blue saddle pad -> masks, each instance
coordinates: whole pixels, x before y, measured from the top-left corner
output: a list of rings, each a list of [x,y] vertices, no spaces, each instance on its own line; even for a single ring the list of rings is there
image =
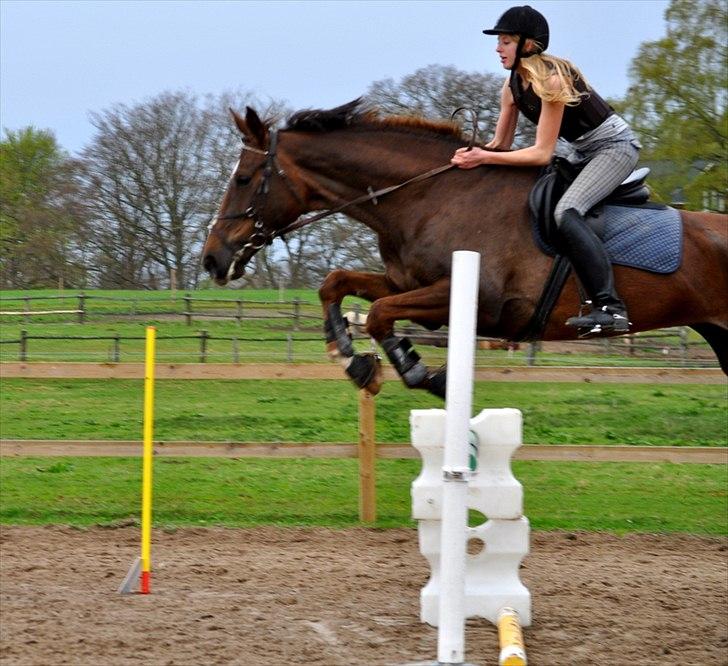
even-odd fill
[[[594,225],[602,230],[601,234],[607,253],[613,263],[661,274],[669,274],[678,269],[682,259],[682,221],[678,210],[664,206],[626,207],[628,206],[607,205],[602,207],[598,215],[598,221]],[[533,228],[535,241],[542,251],[552,256],[556,254],[556,250],[543,236],[542,230],[534,224]]]
[[[682,221],[678,210],[669,207],[661,208],[636,208],[608,205],[603,208],[604,239],[605,248],[613,263],[663,274],[672,273],[680,267],[682,256]]]

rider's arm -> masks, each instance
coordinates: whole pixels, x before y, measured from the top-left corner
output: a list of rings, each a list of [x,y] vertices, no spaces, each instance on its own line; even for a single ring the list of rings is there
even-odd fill
[[[540,166],[549,164],[553,156],[558,138],[564,111],[564,104],[559,102],[550,102],[542,101],[542,106],[536,133],[536,140],[533,146],[509,152],[496,152],[475,148],[470,151],[465,147],[457,150],[451,162],[461,168],[467,169],[487,164],[500,165],[527,166]],[[559,85],[554,76],[553,85]]]
[[[507,78],[501,91],[500,112],[495,131],[495,137],[485,147],[492,150],[509,150],[514,139],[518,117],[518,109],[515,103],[512,92],[509,85],[509,80]]]

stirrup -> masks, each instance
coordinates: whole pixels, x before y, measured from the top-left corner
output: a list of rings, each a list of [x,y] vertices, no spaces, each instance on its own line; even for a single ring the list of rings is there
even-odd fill
[[[579,338],[593,337],[604,334],[621,334],[628,333],[631,322],[628,321],[626,310],[605,305],[594,309],[587,314],[569,318],[566,323],[567,326],[575,327],[579,329]]]

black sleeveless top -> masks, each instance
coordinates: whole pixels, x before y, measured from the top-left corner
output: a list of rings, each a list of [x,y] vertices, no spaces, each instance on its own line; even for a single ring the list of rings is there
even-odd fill
[[[565,105],[559,136],[571,142],[602,124],[607,118],[615,113],[611,106],[593,90],[588,89],[582,78],[574,76],[574,86],[578,92],[588,92],[588,96],[582,97],[580,102],[575,106]],[[509,86],[518,109],[531,121],[536,125],[539,120],[543,101],[534,93],[532,84],[524,91],[522,79],[513,69],[509,81]]]

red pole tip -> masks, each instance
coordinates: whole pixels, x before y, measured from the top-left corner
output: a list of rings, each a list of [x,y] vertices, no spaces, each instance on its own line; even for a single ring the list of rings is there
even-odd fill
[[[151,576],[150,572],[142,572],[141,577],[141,587],[140,594],[150,594],[150,580]]]

